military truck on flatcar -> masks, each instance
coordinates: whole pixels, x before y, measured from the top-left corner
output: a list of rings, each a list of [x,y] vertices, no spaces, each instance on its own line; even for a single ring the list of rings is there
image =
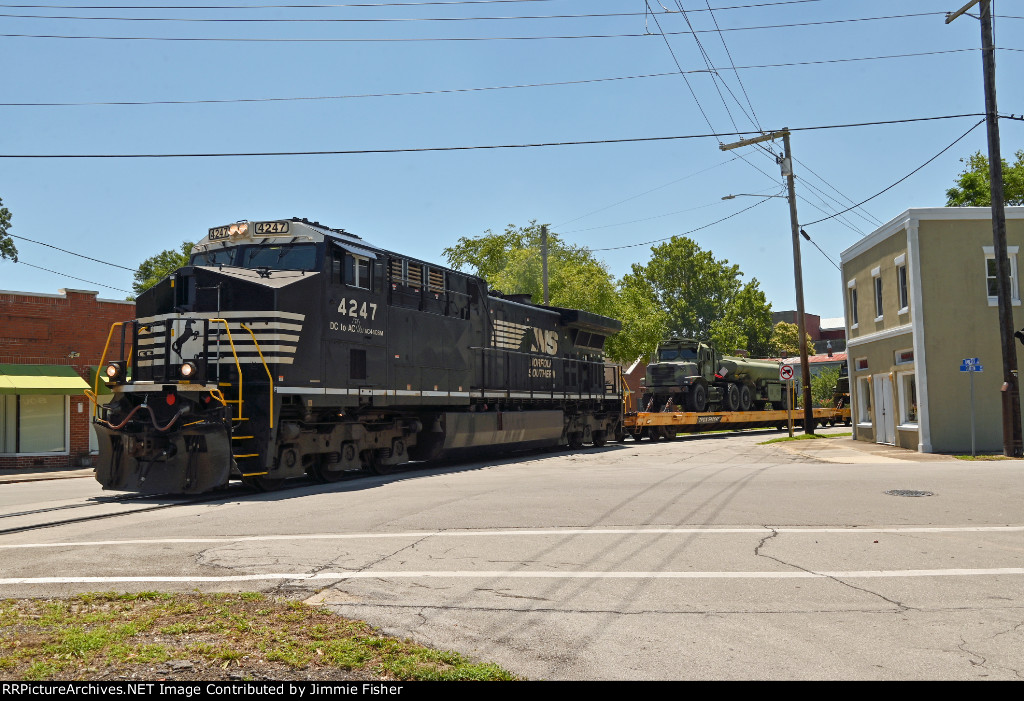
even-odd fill
[[[638,410],[647,412],[680,411],[700,412],[712,410],[735,411],[786,409],[786,395],[783,382],[779,378],[779,362],[722,355],[709,344],[695,339],[673,337],[661,342],[645,373],[645,387]]]

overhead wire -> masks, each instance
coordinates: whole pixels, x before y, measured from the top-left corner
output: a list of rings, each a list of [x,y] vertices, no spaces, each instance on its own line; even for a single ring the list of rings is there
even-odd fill
[[[104,284],[73,276],[46,268],[28,263],[20,259],[16,264],[23,265],[71,279],[86,282],[92,285],[96,285],[121,292],[130,293],[130,291]]]
[[[213,104],[337,100],[429,95],[559,86],[666,77],[678,75],[678,71],[601,78],[494,86],[427,90],[402,92],[312,96],[178,100],[51,102],[0,102],[0,107],[118,106]],[[866,57],[858,57],[801,62],[739,66],[737,70],[790,67],[822,64],[920,57],[951,53],[978,52],[980,48],[965,48],[948,50]],[[707,69],[686,70],[686,74],[706,73]]]
[[[726,136],[742,136],[752,132],[744,131],[650,137],[634,137],[628,138],[485,145],[364,149],[299,151],[221,152],[164,153],[82,154],[0,154],[1,159],[63,159],[174,158],[253,157],[320,155],[353,155],[362,154],[436,152],[532,148],[603,144],[653,142],[707,138],[720,138]],[[887,125],[981,116],[977,113],[963,114],[829,125],[788,128],[791,132]]]
[[[916,168],[906,175],[882,190],[856,204],[834,215],[799,225],[805,227],[820,223],[856,208],[886,192],[907,179],[931,163],[967,136],[986,121],[982,119],[947,146],[940,151],[920,166]]]
[[[146,10],[157,9],[161,10],[172,9],[213,9],[236,10],[263,9],[315,9],[361,7],[400,7],[490,4],[516,4],[534,2],[551,2],[557,0],[424,0],[419,2],[369,2],[347,3],[293,4],[250,4],[228,5],[90,5],[24,4],[0,4],[3,8],[46,9],[131,9]],[[778,0],[769,2],[715,8],[721,10],[744,9],[815,2],[823,0]]]
[[[305,37],[301,38],[273,37],[175,37],[38,34],[2,33],[0,37],[18,38],[97,40],[126,41],[191,42],[285,43],[379,43],[522,41],[626,38],[641,38],[653,36],[650,32],[641,33],[528,36],[466,37],[371,37],[323,38]],[[661,32],[667,42],[667,36],[714,32],[780,29],[860,22],[915,18],[929,16],[945,16],[944,12],[931,12],[810,22],[723,28],[719,30],[701,30],[670,32]],[[658,15],[653,15],[656,22]]]
[[[6,236],[20,240],[28,241],[28,242],[51,248],[81,258],[124,270],[135,273],[140,272],[136,269],[130,268],[92,257],[60,248],[51,244],[27,238],[23,236],[7,233]]]

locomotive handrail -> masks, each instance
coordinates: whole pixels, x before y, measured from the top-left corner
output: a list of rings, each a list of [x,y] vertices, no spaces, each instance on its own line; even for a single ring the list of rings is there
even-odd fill
[[[240,326],[248,332],[249,332],[264,368],[267,373],[269,381],[269,428],[273,429],[274,425],[273,416],[273,404],[274,400],[273,391],[273,379],[263,355],[258,342],[252,330],[244,323],[240,322]]]
[[[235,362],[238,375],[238,405],[239,415],[236,420],[243,420],[243,390],[244,380],[237,353],[230,330],[228,323],[225,319],[210,319],[211,323],[219,322],[224,325]],[[218,368],[218,378],[219,372],[220,358],[218,354],[217,362]]]
[[[92,401],[93,407],[93,419],[97,417],[99,404],[96,398],[99,392],[99,388],[100,376],[104,368],[107,353],[114,329],[117,327],[122,327],[127,323],[132,322],[115,322],[111,325],[98,368],[94,378],[93,396],[85,395]],[[123,337],[122,339],[122,348],[123,346]]]

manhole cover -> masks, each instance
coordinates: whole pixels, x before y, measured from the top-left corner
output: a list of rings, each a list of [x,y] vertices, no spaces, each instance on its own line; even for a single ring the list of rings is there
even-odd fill
[[[888,490],[884,494],[895,496],[910,497],[917,497],[931,496],[935,495],[931,491],[918,490],[896,489]]]

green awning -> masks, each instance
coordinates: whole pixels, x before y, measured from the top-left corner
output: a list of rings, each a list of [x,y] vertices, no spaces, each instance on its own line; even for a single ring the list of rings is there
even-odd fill
[[[73,367],[58,365],[38,365],[0,364],[0,394],[35,395],[81,395],[90,386],[78,374]]]

